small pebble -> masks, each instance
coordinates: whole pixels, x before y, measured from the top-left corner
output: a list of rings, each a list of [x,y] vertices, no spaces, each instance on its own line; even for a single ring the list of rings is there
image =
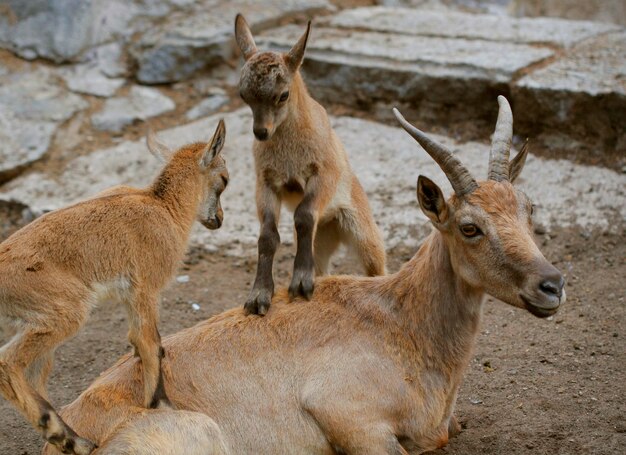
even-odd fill
[[[200,310],[200,306],[196,303],[192,303],[191,306],[194,311],[196,311]]]
[[[181,275],[176,278],[176,281],[179,283],[185,283],[189,282],[190,278],[189,275]]]

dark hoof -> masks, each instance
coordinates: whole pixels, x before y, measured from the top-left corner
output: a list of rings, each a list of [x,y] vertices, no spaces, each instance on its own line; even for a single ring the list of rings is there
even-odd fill
[[[266,315],[268,311],[271,304],[272,294],[274,294],[270,291],[262,290],[253,290],[250,296],[244,305],[244,309],[247,315],[253,314]]]
[[[96,444],[86,439],[78,437],[76,433],[62,421],[62,420],[55,412],[50,410],[43,413],[39,421],[39,425],[43,432],[45,439],[51,444],[58,448],[61,453],[79,455],[87,455],[97,448]]]
[[[289,287],[289,296],[290,300],[292,300],[299,296],[303,296],[306,300],[310,300],[313,294],[314,290],[314,278],[313,273],[309,272],[294,272],[293,278]]]

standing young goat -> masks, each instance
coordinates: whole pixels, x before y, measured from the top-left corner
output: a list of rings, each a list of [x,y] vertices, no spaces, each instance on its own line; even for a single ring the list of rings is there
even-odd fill
[[[164,354],[157,326],[159,294],[174,274],[185,252],[193,221],[197,219],[210,230],[220,228],[223,216],[219,198],[227,183],[228,175],[224,161],[219,154],[224,143],[225,127],[221,120],[211,142],[192,144],[172,153],[152,136],[148,136],[148,147],[155,154],[169,161],[151,186],[141,190],[128,187],[112,188],[96,197],[47,214],[15,233],[0,245],[0,315],[10,322],[17,333],[0,351],[0,393],[20,410],[34,427],[38,428],[46,439],[65,453],[88,454],[94,449],[93,443],[80,437],[64,423],[47,400],[46,381],[52,366],[54,350],[62,342],[76,333],[85,321],[92,307],[101,300],[119,300],[127,306],[130,325],[129,338],[141,360],[143,375],[142,406],[153,407],[168,403],[161,372],[161,362]]]
[[[418,179],[417,201],[435,228],[414,257],[395,275],[371,278],[343,276],[320,278],[312,302],[289,302],[285,291],[278,293],[265,320],[247,317],[241,309],[231,310],[163,340],[168,353],[164,363],[164,376],[170,397],[177,406],[205,413],[216,421],[231,453],[366,454],[417,454],[443,446],[458,429],[453,413],[457,392],[477,338],[485,292],[542,318],[554,314],[565,299],[562,275],[543,256],[532,239],[531,204],[527,197],[511,184],[524,166],[525,149],[509,163],[508,157],[512,131],[511,111],[505,99],[500,97],[500,111],[490,160],[489,181],[477,182],[454,155],[400,118],[401,122],[443,169],[456,192],[447,202],[438,186],[424,176]],[[138,373],[137,361],[128,356],[96,380],[62,415],[99,443],[115,437],[115,426],[131,419],[142,394],[134,379]]]
[[[236,40],[246,61],[242,69],[239,87],[242,99],[251,107],[253,114],[253,129],[256,140],[253,147],[256,170],[256,198],[258,214],[261,224],[258,246],[258,261],[256,278],[245,308],[248,313],[267,314],[274,291],[272,271],[274,256],[280,241],[277,225],[283,201],[294,213],[297,248],[292,279],[289,289],[290,298],[301,295],[310,300],[314,287],[314,273],[323,274],[327,273],[330,257],[342,241],[355,250],[368,276],[385,274],[385,257],[384,246],[380,232],[374,221],[365,192],[350,167],[345,150],[331,127],[325,109],[309,95],[299,72],[310,30],[310,22],[305,33],[287,54],[258,51],[249,28],[243,16],[237,14],[235,28]]]

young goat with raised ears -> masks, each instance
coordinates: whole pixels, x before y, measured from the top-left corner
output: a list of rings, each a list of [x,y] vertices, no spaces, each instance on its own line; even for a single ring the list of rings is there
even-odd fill
[[[235,28],[236,40],[246,61],[242,69],[239,87],[241,97],[252,109],[255,140],[253,148],[256,172],[256,199],[258,216],[261,224],[258,245],[258,260],[256,278],[245,307],[247,313],[264,314],[268,311],[274,290],[272,271],[274,256],[280,241],[277,225],[283,201],[293,212],[297,245],[292,279],[289,289],[290,298],[300,295],[310,299],[314,289],[314,274],[326,274],[330,258],[342,241],[356,252],[367,275],[373,276],[385,274],[385,252],[381,234],[373,218],[366,195],[350,166],[343,146],[331,127],[325,109],[310,96],[299,72],[310,30],[310,22],[305,33],[288,53],[264,52],[258,51],[249,28],[243,16],[237,14]]]
[[[129,338],[141,360],[142,379],[141,406],[152,407],[170,404],[164,389],[161,364],[164,354],[158,329],[158,301],[161,290],[171,279],[184,255],[193,222],[197,219],[209,229],[218,229],[222,223],[223,215],[219,197],[228,182],[228,172],[220,152],[224,143],[225,127],[221,120],[211,142],[191,144],[173,153],[152,135],[148,136],[148,147],[155,154],[168,162],[152,185],[142,190],[125,186],[112,188],[93,198],[44,215],[11,236],[0,245],[0,314],[16,331],[15,336],[0,349],[0,393],[23,413],[30,423],[41,432],[48,442],[58,447],[63,453],[88,454],[95,448],[92,442],[77,435],[58,415],[47,399],[46,382],[52,366],[55,348],[78,331],[85,322],[92,307],[101,300],[116,300],[125,303],[129,317]]]
[[[543,256],[532,239],[531,203],[525,195],[511,185],[524,166],[525,148],[509,163],[512,128],[512,115],[506,99],[500,98],[500,111],[490,159],[489,180],[477,182],[453,154],[418,131],[397,114],[404,127],[438,163],[452,184],[455,194],[446,201],[440,188],[424,176],[418,179],[417,200],[435,228],[412,259],[393,275],[372,278],[343,276],[319,278],[312,302],[288,302],[287,292],[278,292],[265,319],[247,317],[242,309],[231,310],[163,340],[168,355],[164,362],[164,376],[170,398],[177,406],[209,415],[217,424],[230,453],[367,454],[416,454],[442,447],[459,428],[453,413],[458,390],[478,334],[485,293],[540,317],[552,316],[565,299],[563,276]],[[127,355],[114,367],[99,377],[76,401],[63,410],[62,415],[100,443],[119,437],[115,427],[132,421],[143,396],[135,379],[139,372],[137,360]],[[141,414],[149,420],[151,410]]]

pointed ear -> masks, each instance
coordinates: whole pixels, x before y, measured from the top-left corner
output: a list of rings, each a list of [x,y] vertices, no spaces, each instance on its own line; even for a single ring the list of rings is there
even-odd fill
[[[423,212],[436,226],[444,223],[447,221],[449,213],[448,206],[441,190],[433,181],[421,175],[418,177],[417,188],[417,198]]]
[[[285,57],[286,64],[292,73],[298,70],[302,62],[304,55],[305,50],[311,27],[311,21],[309,21],[305,32],[298,41],[287,54]]]
[[[243,15],[237,14],[235,22],[235,33],[236,41],[240,49],[245,60],[247,60],[255,54],[258,50],[255,43],[250,29]]]
[[[154,131],[151,127],[148,127],[148,132],[146,136],[146,142],[148,149],[159,161],[164,162],[168,161],[171,157],[173,155],[173,151],[158,139]]]
[[[220,119],[217,127],[212,139],[207,145],[204,150],[200,161],[200,165],[202,168],[206,168],[210,165],[213,160],[221,151],[223,147],[225,140],[225,135],[226,133],[224,120]]]
[[[521,150],[511,161],[509,165],[509,180],[512,184],[514,182],[521,172],[525,164],[527,156],[528,150],[528,139],[524,144]]]

